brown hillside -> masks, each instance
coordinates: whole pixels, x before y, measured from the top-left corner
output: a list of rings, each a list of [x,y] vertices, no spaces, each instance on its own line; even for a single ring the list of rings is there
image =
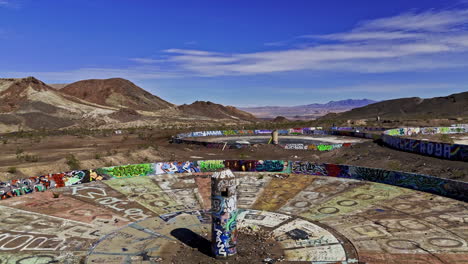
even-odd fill
[[[197,101],[189,105],[186,104],[178,106],[178,109],[185,113],[185,114],[199,116],[207,117],[215,119],[236,119],[252,121],[257,121],[257,118],[253,115],[249,113],[240,110],[234,107],[230,106],[225,106],[218,104],[210,102],[202,101]]]
[[[39,80],[33,77],[15,79],[11,78],[0,79],[0,131],[9,131],[21,128],[26,130],[43,128],[54,129],[62,128],[72,126],[80,123],[84,124],[83,117],[87,116],[86,120],[92,122],[90,115],[99,115],[103,116],[115,112],[112,109],[87,102],[66,94],[61,93]]]
[[[73,83],[66,86],[59,91],[90,102],[102,105],[120,108],[124,107],[136,110],[141,110],[152,111],[172,107],[172,104],[146,91],[127,80],[120,78],[114,78],[110,79],[98,79],[84,80]]]
[[[379,102],[334,115],[329,115],[322,118],[323,119],[335,118],[340,119],[372,119],[378,117],[388,119],[407,119],[430,118],[447,118],[468,117],[468,92],[464,92],[443,97],[437,97],[426,99],[424,99],[417,97],[396,99]]]
[[[26,78],[20,78],[16,79],[12,78],[8,78],[0,79],[0,112],[10,112],[15,110],[19,108],[21,104],[25,102],[28,98],[28,95],[35,92],[42,92],[51,90],[52,88],[48,86],[43,82],[32,77],[28,77]]]

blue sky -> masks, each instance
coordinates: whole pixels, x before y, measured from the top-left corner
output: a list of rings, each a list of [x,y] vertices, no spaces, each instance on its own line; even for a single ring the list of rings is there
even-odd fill
[[[441,96],[468,90],[468,1],[412,0],[377,1],[373,0],[282,1],[268,0],[207,1],[97,0],[0,0],[0,77],[15,77],[34,76],[48,83],[67,83],[83,79],[121,77],[128,79],[156,95],[176,104],[190,103],[197,100],[207,100],[235,106],[292,105],[326,102],[330,100],[369,98],[379,100],[413,96],[426,97]]]

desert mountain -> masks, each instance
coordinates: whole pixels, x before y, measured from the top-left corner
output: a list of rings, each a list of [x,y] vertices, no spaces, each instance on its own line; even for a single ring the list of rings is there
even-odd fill
[[[396,99],[383,101],[358,108],[353,109],[349,111],[340,113],[333,117],[336,119],[375,119],[378,115],[380,118],[391,119],[409,119],[432,118],[447,118],[468,117],[468,92],[464,92],[443,97],[437,97],[426,99],[416,97]]]
[[[213,118],[216,119],[234,119],[243,120],[256,121],[257,120],[255,116],[251,114],[231,106],[225,106],[207,101],[197,101],[189,105],[186,104],[178,106],[178,109],[184,113],[190,115]]]
[[[49,129],[57,129],[77,127],[96,128],[116,128],[146,126],[180,128],[193,126],[248,123],[256,120],[254,116],[232,107],[226,107],[213,103],[195,102],[194,104],[177,107],[147,92],[129,81],[122,79],[94,80],[85,80],[68,85],[62,89],[58,90],[33,77],[14,79],[10,78],[0,79],[0,133],[22,130]]]
[[[301,118],[308,119],[313,119],[324,115],[331,112],[340,112],[347,111],[354,108],[359,107],[365,106],[376,102],[376,101],[365,99],[356,100],[352,99],[346,99],[348,100],[333,101],[323,104],[319,104],[317,103],[313,104],[294,106],[288,107],[274,106],[254,107],[250,107],[238,108],[244,111],[251,113],[259,118],[269,118],[271,119],[277,116],[282,116],[295,119]]]
[[[119,108],[125,107],[135,110],[153,111],[173,107],[172,104],[148,92],[129,81],[121,78],[114,78],[110,79],[96,79],[84,80],[69,84],[59,91],[96,104]]]
[[[105,115],[114,112],[110,108],[93,104],[59,92],[34,77],[26,77],[28,78],[8,79],[0,79],[0,132],[2,128],[15,126],[25,128],[37,129],[44,127],[53,129],[65,127],[73,125],[75,121],[84,117],[89,117],[95,114]]]

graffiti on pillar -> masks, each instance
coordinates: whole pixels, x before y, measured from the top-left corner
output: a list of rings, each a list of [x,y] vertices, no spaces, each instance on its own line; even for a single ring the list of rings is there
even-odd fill
[[[212,191],[211,195],[212,209],[212,246],[213,254],[216,256],[226,257],[237,253],[236,247],[237,241],[237,217],[238,213],[237,206],[237,183],[234,174],[229,170],[225,170],[223,171],[214,173],[211,178]]]

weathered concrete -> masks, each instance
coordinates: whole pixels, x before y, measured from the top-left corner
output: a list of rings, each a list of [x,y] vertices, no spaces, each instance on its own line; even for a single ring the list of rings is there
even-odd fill
[[[212,230],[212,253],[217,258],[229,257],[235,255],[237,252],[236,246],[237,242],[237,183],[235,175],[229,169],[216,172],[211,176],[211,198]]]
[[[271,173],[236,173],[239,184],[237,192],[239,206],[236,227],[268,230],[281,246],[287,261],[306,261],[313,264],[324,263],[355,264],[359,262],[371,264],[422,263],[437,264],[468,263],[468,218],[467,203],[435,195],[382,184],[340,178],[304,175],[284,174],[280,179]],[[104,182],[94,182],[25,195],[0,201],[0,263],[46,263],[50,261],[61,263],[151,263],[164,262],[176,254],[174,244],[184,242],[177,230],[183,230],[205,237],[210,237],[212,221],[209,209],[211,205],[211,190],[210,175],[189,175],[165,174],[154,176],[111,180]]]
[[[272,144],[277,145],[279,144],[278,134],[278,130],[274,130],[272,133]]]

